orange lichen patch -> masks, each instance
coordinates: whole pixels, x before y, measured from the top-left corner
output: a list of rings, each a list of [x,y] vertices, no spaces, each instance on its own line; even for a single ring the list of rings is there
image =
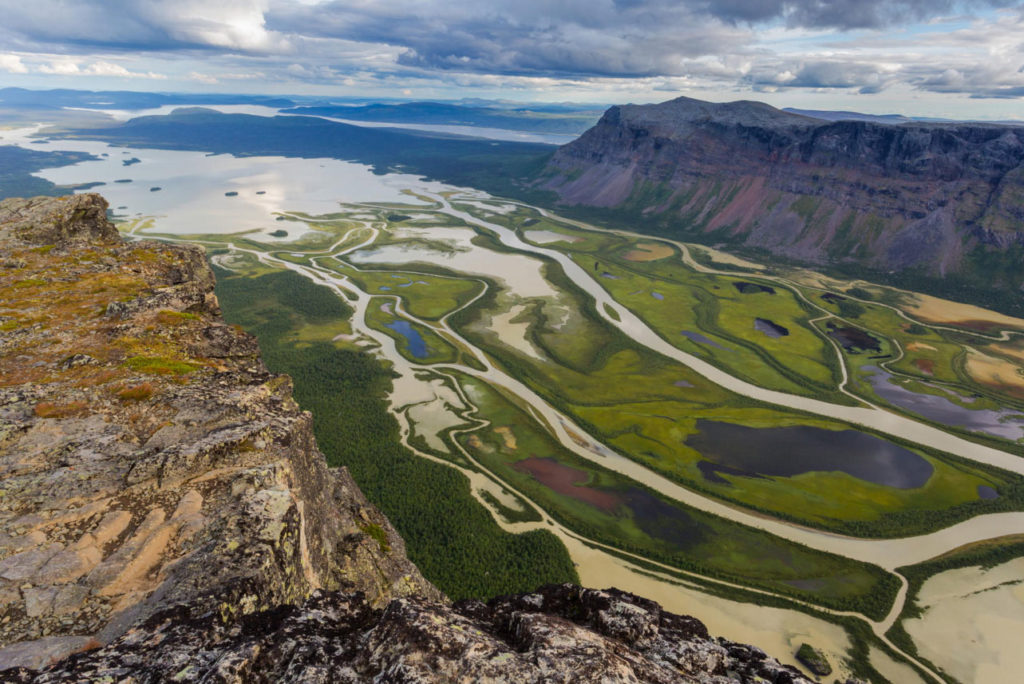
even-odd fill
[[[152,339],[115,336],[115,331],[124,327],[120,319],[104,315],[110,303],[133,300],[146,295],[153,287],[165,285],[167,269],[181,261],[178,255],[161,256],[162,247],[155,250],[136,248],[130,250],[133,258],[145,252],[153,252],[156,265],[126,266],[124,247],[112,246],[66,252],[33,248],[11,250],[10,259],[18,261],[19,269],[0,269],[0,331],[4,344],[0,360],[0,386],[13,386],[28,383],[70,382],[81,388],[101,385],[129,374],[132,369],[101,369],[96,366],[121,363],[126,359],[138,356],[161,359],[160,367],[174,376],[202,367],[190,359],[165,326],[153,330]],[[198,316],[166,311],[161,318],[174,322],[175,334]],[[88,367],[68,366],[62,362],[76,354],[91,356],[95,362]]]
[[[938,351],[935,347],[928,344],[923,343],[919,342],[911,342],[906,345],[907,351],[921,351],[923,350]]]
[[[186,324],[189,320],[195,320],[199,317],[194,314],[183,312],[163,310],[158,312],[155,317],[156,321],[162,325],[171,327],[175,327]]]
[[[587,472],[566,466],[550,458],[532,457],[515,463],[512,467],[521,472],[527,473],[543,485],[558,493],[594,506],[608,512],[612,512],[621,504],[621,499],[614,494],[590,488],[582,485],[588,481],[590,476]]]
[[[913,365],[922,372],[928,375],[934,375],[934,370],[935,362],[930,359],[918,358],[913,360]]]
[[[975,380],[980,383],[1016,397],[1024,398],[1024,367],[1016,363],[1000,358],[987,355],[972,349],[966,361],[966,371]]]
[[[674,251],[670,246],[660,243],[638,243],[635,249],[628,252],[624,255],[624,259],[637,262],[648,262],[663,259],[673,255]]]
[[[494,428],[494,432],[501,436],[505,447],[513,451],[517,449],[517,440],[510,426],[502,426]]]
[[[152,397],[156,393],[156,389],[149,381],[141,384],[121,389],[117,392],[117,396],[124,401],[143,401]]]
[[[64,403],[42,402],[36,405],[34,409],[34,413],[41,418],[62,418],[72,416],[83,412],[88,406],[87,402],[83,401],[74,401]]]
[[[119,369],[107,368],[91,368],[80,370],[72,381],[75,387],[81,388],[85,388],[108,384],[124,376],[125,372]]]

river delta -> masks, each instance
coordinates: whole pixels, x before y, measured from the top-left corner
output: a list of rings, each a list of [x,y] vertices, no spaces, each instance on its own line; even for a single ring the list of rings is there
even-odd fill
[[[713,633],[757,644],[786,661],[804,641],[822,650],[841,673],[858,641],[881,676],[940,681],[940,673],[966,682],[981,672],[993,681],[1015,670],[1016,661],[1000,630],[1024,612],[1024,597],[1004,569],[955,568],[911,587],[899,569],[1024,531],[1024,400],[1011,378],[971,372],[979,354],[1012,367],[1024,356],[1024,321],[992,313],[987,329],[922,314],[917,294],[756,263],[707,248],[592,228],[527,205],[402,174],[372,175],[366,167],[335,160],[262,158],[112,147],[91,141],[60,142],[60,148],[94,153],[99,159],[39,174],[59,184],[100,183],[123,230],[131,235],[202,243],[216,266],[244,276],[285,269],[333,291],[355,310],[337,346],[371,351],[396,374],[389,402],[406,444],[419,455],[465,474],[477,499],[509,533],[546,528],[564,542],[584,584],[630,590],[705,621]],[[984,644],[984,662],[950,658],[934,635],[977,610],[981,583],[1006,616],[973,623],[971,637]],[[7,141],[26,145],[33,130],[3,131]],[[901,624],[915,649],[891,637]]]

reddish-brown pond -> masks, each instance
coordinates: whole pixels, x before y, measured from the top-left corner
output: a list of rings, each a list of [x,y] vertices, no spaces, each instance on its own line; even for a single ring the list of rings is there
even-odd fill
[[[516,470],[529,474],[540,483],[558,493],[594,506],[607,512],[612,512],[621,504],[621,500],[617,495],[583,486],[578,486],[589,480],[589,474],[585,471],[566,466],[551,458],[540,458],[536,456],[516,462],[513,466]]]

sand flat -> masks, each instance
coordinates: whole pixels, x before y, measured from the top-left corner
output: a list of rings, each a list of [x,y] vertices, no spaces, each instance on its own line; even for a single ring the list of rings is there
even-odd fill
[[[969,375],[981,384],[997,388],[1018,395],[1024,395],[1024,368],[1020,365],[1004,359],[987,355],[971,349],[966,361],[966,369]]]
[[[937,323],[960,324],[970,328],[985,327],[1024,330],[1024,320],[1006,315],[974,305],[951,301],[918,293],[910,294],[902,307],[907,313],[928,322]]]
[[[702,245],[700,246],[691,246],[703,252],[713,261],[718,263],[731,265],[751,270],[764,270],[764,266],[723,251]]]
[[[941,573],[926,581],[919,592],[917,603],[923,611],[921,617],[904,621],[903,625],[916,644],[921,655],[962,682],[1017,682],[1024,671],[1024,651],[1021,647],[1021,636],[1024,632],[1024,558],[1019,558],[987,570],[976,567],[964,568]]]
[[[869,651],[869,662],[879,673],[891,682],[898,684],[916,684],[924,681],[911,666],[897,661],[880,649],[872,647]]]
[[[663,259],[673,255],[675,251],[669,246],[662,243],[649,243],[645,242],[635,244],[636,249],[631,250],[624,255],[625,259],[636,262],[648,262]]]

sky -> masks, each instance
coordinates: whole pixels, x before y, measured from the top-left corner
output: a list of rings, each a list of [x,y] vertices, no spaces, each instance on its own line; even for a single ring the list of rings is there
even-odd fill
[[[541,0],[174,0],[0,0],[0,87],[103,89],[418,99],[492,98],[526,102],[640,103],[662,101],[682,95],[715,101],[756,99],[778,106],[975,119],[1024,118],[1024,2],[993,0]]]

